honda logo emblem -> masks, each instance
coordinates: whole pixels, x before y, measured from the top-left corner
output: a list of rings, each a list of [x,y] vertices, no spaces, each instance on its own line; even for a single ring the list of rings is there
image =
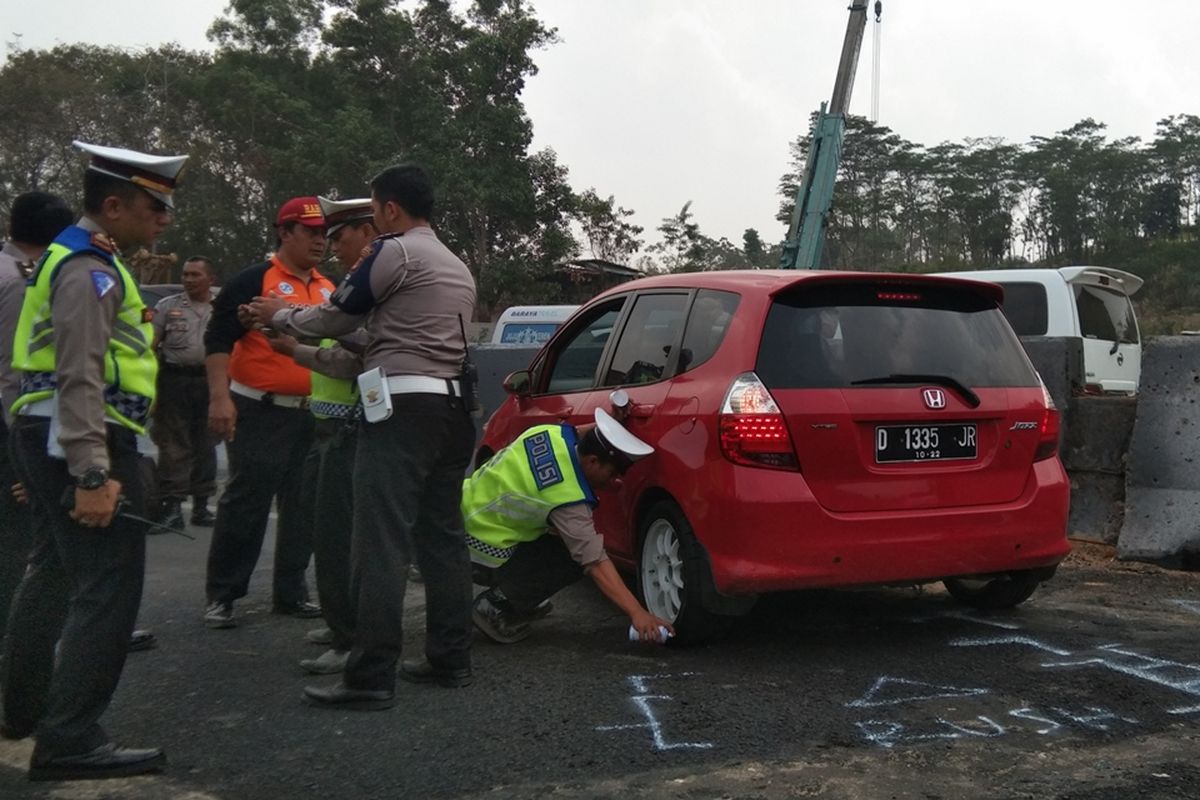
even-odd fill
[[[930,409],[943,409],[946,405],[945,393],[940,389],[931,389],[923,389],[923,398],[926,406]]]

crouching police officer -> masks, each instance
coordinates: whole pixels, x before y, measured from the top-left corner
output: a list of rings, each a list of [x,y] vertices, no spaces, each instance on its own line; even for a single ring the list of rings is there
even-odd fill
[[[594,492],[611,484],[635,462],[654,451],[602,409],[595,410],[595,426],[540,425],[526,431],[464,481],[462,505],[467,540],[478,581],[492,585],[475,599],[472,618],[477,628],[498,643],[515,643],[529,635],[529,623],[549,612],[549,597],[587,574],[616,606],[628,615],[640,640],[663,641],[662,629],[673,635],[671,623],[648,612],[631,593],[604,551],[603,539],[593,525],[592,509],[598,502]]]

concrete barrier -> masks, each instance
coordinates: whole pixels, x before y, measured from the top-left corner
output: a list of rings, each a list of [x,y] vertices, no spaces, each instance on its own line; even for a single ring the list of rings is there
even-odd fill
[[[1060,454],[1071,481],[1071,508],[1069,531],[1078,537],[1115,544],[1119,537],[1124,515],[1126,459],[1137,407],[1137,399],[1130,397],[1087,397],[1071,397],[1065,411],[1066,429]]]
[[[1126,499],[1125,516],[1118,543],[1118,558],[1147,561],[1176,566],[1188,565],[1200,552],[1200,368],[1200,340],[1190,337],[1160,337],[1144,341],[1140,390],[1126,476]]]

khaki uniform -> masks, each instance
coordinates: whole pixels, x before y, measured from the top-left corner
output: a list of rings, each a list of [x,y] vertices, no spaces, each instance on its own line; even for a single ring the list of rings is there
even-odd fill
[[[460,326],[472,320],[476,286],[467,266],[441,243],[431,228],[422,226],[398,236],[382,235],[325,305],[281,310],[271,321],[276,329],[303,338],[338,337],[365,324],[369,338],[363,361],[367,370],[382,366],[389,376],[411,376],[407,388],[398,381],[392,392],[393,414],[385,421],[361,424],[354,471],[353,585],[356,589],[354,642],[344,674],[345,686],[355,689],[392,690],[401,649],[404,600],[409,565],[416,560],[426,581],[426,656],[437,669],[470,669],[471,620],[471,573],[460,507],[462,482],[474,442],[474,426],[457,387],[466,348]]]
[[[157,392],[151,436],[159,450],[157,498],[169,502],[181,501],[188,495],[202,501],[215,493],[216,465],[215,439],[208,429],[208,391],[206,374],[204,336],[212,311],[211,300],[217,293],[210,290],[209,302],[193,302],[185,292],[165,297],[157,304],[153,321],[157,349],[160,357]]]
[[[8,241],[0,251],[0,398],[4,402],[1,416],[6,424],[10,421],[8,409],[20,393],[20,375],[12,369],[13,339],[20,313],[25,290],[26,278],[34,265],[20,248]]]
[[[105,530],[85,530],[70,522],[60,504],[62,495],[89,467],[104,467],[118,482],[133,514],[141,514],[144,500],[134,431],[106,418],[103,364],[123,297],[118,271],[97,256],[84,253],[68,260],[58,271],[51,288],[59,430],[57,438],[66,460],[49,456],[46,445],[53,434],[49,418],[30,413],[15,416],[12,434],[34,504],[35,536],[29,564],[11,614],[2,675],[6,724],[19,727],[37,722],[38,748],[50,753],[86,752],[108,741],[97,721],[109,702],[120,675],[140,604],[145,558],[145,527],[118,516]],[[85,216],[77,226],[96,234],[103,229]]]
[[[20,394],[20,375],[11,368],[14,334],[20,314],[25,288],[27,271],[32,270],[33,264],[17,246],[9,242],[0,249],[0,397],[3,408],[0,412],[0,642],[6,628],[11,600],[23,574],[31,542],[31,520],[28,504],[18,504],[7,489],[19,480],[11,455],[8,441],[11,422],[7,408]]]

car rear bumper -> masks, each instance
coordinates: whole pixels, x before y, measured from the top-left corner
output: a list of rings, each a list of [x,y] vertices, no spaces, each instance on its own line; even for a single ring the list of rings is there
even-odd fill
[[[1009,503],[986,506],[899,512],[831,513],[819,507],[799,474],[731,466],[735,474],[704,499],[701,513],[688,516],[711,564],[715,586],[720,593],[733,596],[792,589],[931,581],[949,577],[1053,566],[1071,551],[1066,535],[1069,506],[1069,483],[1058,458],[1036,462],[1022,496]]]

